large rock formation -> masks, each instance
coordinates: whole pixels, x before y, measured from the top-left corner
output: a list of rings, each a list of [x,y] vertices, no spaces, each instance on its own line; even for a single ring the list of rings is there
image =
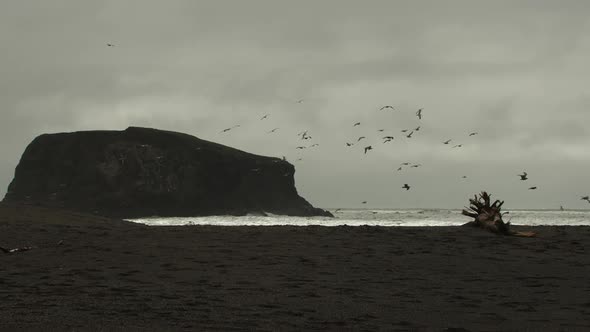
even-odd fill
[[[330,212],[315,208],[297,193],[294,183],[294,166],[281,159],[256,155],[180,133],[146,128],[131,127],[123,131],[92,131],[52,134],[44,134],[34,139],[24,151],[4,200],[8,202],[26,202],[43,206],[60,207],[112,217],[129,218],[152,216],[196,216],[229,214],[236,215],[265,212],[298,216],[332,216]]]

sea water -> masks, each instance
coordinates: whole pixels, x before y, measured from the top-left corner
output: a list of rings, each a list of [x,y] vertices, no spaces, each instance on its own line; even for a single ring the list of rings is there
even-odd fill
[[[360,226],[365,225],[378,226],[459,226],[472,220],[472,218],[461,215],[461,210],[433,209],[343,209],[336,211],[336,209],[330,209],[336,218],[318,217],[294,217],[270,214],[266,216],[251,215],[238,217],[234,216],[185,217],[169,218],[154,217],[129,220],[153,226],[194,225],[241,226],[277,226],[281,225],[302,226],[316,225],[321,226]],[[538,226],[542,225],[555,226],[571,226],[590,225],[590,210],[512,210],[503,217],[504,221],[509,221],[514,225]]]

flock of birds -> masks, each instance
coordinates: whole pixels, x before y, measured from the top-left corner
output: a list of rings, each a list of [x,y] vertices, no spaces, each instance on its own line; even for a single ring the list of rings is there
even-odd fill
[[[421,126],[419,125],[412,129],[402,129],[401,132],[406,138],[411,139],[413,134],[420,131]],[[401,171],[405,165],[411,168],[416,168],[422,166],[421,164],[412,164],[408,162],[402,162],[396,171]],[[307,130],[306,130],[297,134],[300,139],[304,141],[312,139]],[[367,136],[360,136],[354,141],[345,143],[347,147],[351,147],[362,141]],[[302,145],[297,146],[296,149],[301,150],[319,146],[318,142],[308,146]],[[387,111],[385,110],[397,111],[392,105],[385,105],[379,108],[379,111]],[[390,135],[382,136],[383,144],[393,141],[395,137]],[[240,127],[240,125],[239,124],[223,129],[220,133],[226,133],[232,130]],[[419,108],[415,114],[418,120],[422,120],[423,114],[423,108]],[[528,180],[528,173],[524,170],[523,173],[518,175],[521,181],[525,181]],[[363,147],[364,154],[374,149],[372,145],[367,145]],[[401,188],[407,191],[412,187],[409,184],[405,183]],[[586,195],[581,197],[581,200],[585,200],[590,204],[590,196]],[[267,132],[267,134],[272,134],[281,128],[276,127]],[[452,139],[447,139],[441,143],[445,145],[450,145]],[[270,114],[264,114],[260,119],[261,121],[269,118]],[[468,137],[478,135],[478,132],[469,132]],[[454,148],[461,148],[464,144],[456,144],[451,147]],[[301,105],[305,99],[299,99],[294,102]],[[528,187],[529,190],[537,190],[537,185]],[[361,122],[354,122],[353,127],[361,126]],[[115,47],[115,44],[111,43],[106,43],[107,47]],[[384,132],[386,129],[378,129],[378,132]],[[368,201],[362,201],[361,204],[366,204]],[[297,161],[301,161],[303,159],[298,157]],[[559,206],[562,211],[564,206]],[[463,179],[467,178],[467,176],[463,175]],[[283,160],[287,160],[286,159],[283,155]],[[256,169],[253,171],[257,171],[260,169]]]

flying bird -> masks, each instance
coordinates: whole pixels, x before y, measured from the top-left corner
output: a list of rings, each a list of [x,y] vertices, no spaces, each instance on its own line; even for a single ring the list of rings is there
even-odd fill
[[[411,137],[414,132],[415,131],[412,131],[405,137],[410,138],[411,138]]]
[[[357,126],[361,124],[360,122],[357,122],[353,125],[354,126],[352,127]]]
[[[383,137],[384,141],[383,143],[386,143],[391,141],[395,138],[392,136],[387,136]]]
[[[462,178],[468,178],[466,176],[462,176]]]
[[[534,190],[538,188],[535,186],[527,188],[530,190]]]
[[[421,121],[422,114],[422,110],[424,109],[420,108],[416,113],[416,115]]]
[[[462,144],[459,144],[452,147],[453,148],[457,148],[462,147]]]
[[[303,146],[300,146],[296,147],[296,149],[304,149],[307,147]]]
[[[402,133],[404,133],[408,131],[408,129],[405,129],[401,130]]]
[[[402,169],[401,165],[397,170],[397,171],[401,171]]]
[[[401,165],[406,165],[406,166],[410,164],[409,162],[405,162],[400,164]]]
[[[109,47],[114,47],[115,45],[111,43],[110,43],[105,44]]]
[[[361,140],[367,138],[363,136],[362,136],[358,138],[357,141],[357,142]]]
[[[372,146],[368,146],[364,148],[364,153],[366,154],[368,150],[372,150]]]
[[[422,166],[421,165],[421,164],[415,164],[413,165],[409,166],[415,168]]]
[[[366,204],[368,202],[366,201],[362,201],[362,204]]]
[[[453,140],[451,139],[448,140],[443,142],[443,144],[448,144]]]
[[[349,147],[354,145],[354,143],[348,143],[347,141],[346,145]]]
[[[407,184],[403,184],[405,185],[401,187],[407,190],[411,189],[409,188],[411,187]]]
[[[266,119],[269,115],[270,114],[266,114],[262,117],[261,118],[260,120],[262,120]]]
[[[523,181],[528,179],[527,176],[527,172],[523,171],[523,174],[521,174],[517,175],[521,177],[521,179],[519,180]]]
[[[589,202],[590,204],[590,197],[588,196],[585,196],[581,197],[581,200],[585,200]]]
[[[386,105],[382,107],[381,106],[380,110],[389,109],[395,110],[394,109],[394,107],[390,105]]]
[[[305,100],[302,99],[300,99],[295,102],[300,104]]]
[[[275,128],[270,131],[266,133],[274,133],[275,131],[279,129],[280,128]]]
[[[378,129],[379,132],[382,132],[386,129]]]
[[[227,132],[235,128],[240,127],[240,125],[235,125],[235,126],[227,128],[221,131],[222,133]]]
[[[422,126],[418,126],[418,127],[413,130],[415,131],[419,131],[421,127]]]
[[[469,136],[473,136],[479,134],[476,132],[471,132],[469,135]]]

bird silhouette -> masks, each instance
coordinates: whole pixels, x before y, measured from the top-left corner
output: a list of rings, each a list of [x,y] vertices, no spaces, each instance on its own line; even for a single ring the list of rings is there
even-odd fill
[[[409,162],[405,162],[400,164],[401,165],[406,165],[406,166],[410,164]]]
[[[359,126],[361,123],[360,122],[356,122],[353,126],[354,127],[355,126]]]
[[[381,106],[380,110],[389,109],[395,110],[394,109],[394,107],[390,105],[386,105],[382,107]]]
[[[466,176],[462,176],[462,178],[468,178]]]
[[[378,129],[379,132],[382,132],[386,129]]]
[[[368,150],[372,150],[372,146],[366,146],[364,149],[364,153],[366,154]]]
[[[452,147],[453,148],[458,148],[462,147],[462,144],[459,144]]]
[[[348,143],[347,141],[346,145],[349,147],[354,145],[354,143]]]
[[[273,133],[280,128],[275,128],[273,129],[266,133]]]
[[[401,171],[402,169],[401,165],[397,170],[397,171]]]
[[[300,104],[305,100],[302,99],[300,99],[295,102]]]
[[[410,129],[402,129],[401,132],[404,133],[408,131]]]
[[[421,121],[422,115],[422,110],[424,109],[420,108],[416,113],[416,115]]]
[[[412,131],[405,137],[410,138],[411,138],[411,137],[414,132],[415,131]]]
[[[296,149],[304,149],[307,147],[303,146],[300,146],[296,147]]]
[[[530,190],[534,190],[538,188],[535,186],[527,188]]]
[[[225,129],[220,132],[224,133],[227,132],[235,128],[240,127],[240,125],[236,125]]]
[[[590,204],[590,197],[588,196],[585,196],[581,197],[581,200],[585,200],[589,202]]]
[[[266,114],[262,117],[261,118],[260,120],[262,120],[266,119],[269,115],[270,114]]]
[[[527,176],[527,172],[523,171],[523,174],[519,174],[518,176],[520,176],[520,180],[523,181],[528,179]]]
[[[109,47],[114,47],[115,45],[111,43],[110,43],[105,44]]]
[[[362,136],[358,138],[357,141],[358,142],[361,140],[367,138],[363,136]]]
[[[419,131],[421,127],[422,126],[418,126],[418,127],[413,130],[415,131]]]
[[[411,189],[409,188],[411,187],[407,184],[403,184],[405,185],[401,187],[407,190]]]
[[[384,142],[382,143],[386,143],[391,141],[395,138],[392,136],[386,136],[381,139],[384,139]]]
[[[453,140],[451,139],[448,140],[443,142],[443,144],[447,144],[447,145]]]
[[[422,166],[421,165],[421,164],[415,164],[413,165],[409,166],[415,168]]]
[[[360,203],[365,204],[367,203],[367,201],[363,201]]]
[[[473,136],[479,134],[476,132],[471,132],[469,135],[469,136]]]

